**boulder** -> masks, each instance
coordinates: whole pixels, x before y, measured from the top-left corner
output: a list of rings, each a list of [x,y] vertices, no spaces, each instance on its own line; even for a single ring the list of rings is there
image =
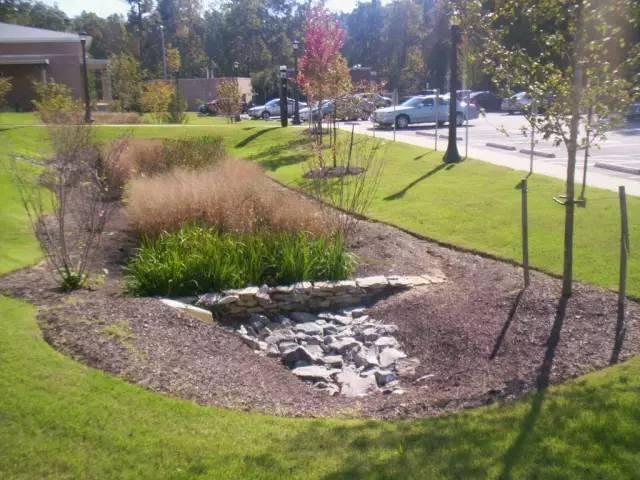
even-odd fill
[[[298,323],[313,323],[317,321],[318,317],[310,313],[304,312],[293,312],[289,315],[291,319]]]
[[[319,325],[314,322],[306,322],[297,324],[294,328],[297,332],[301,332],[308,335],[323,335],[323,327]]]
[[[344,362],[342,356],[338,355],[328,355],[319,359],[320,362],[331,367],[338,368],[342,368]]]
[[[375,370],[375,376],[378,386],[384,386],[396,380],[397,380],[397,374],[393,372],[384,370]]]
[[[282,353],[282,362],[291,368],[295,368],[296,363],[301,361],[306,362],[307,365],[314,363],[315,358],[306,348],[301,346],[297,346],[297,347],[287,350]]]
[[[399,347],[399,343],[396,338],[389,336],[382,336],[373,343],[378,347],[382,349],[383,348],[397,348]]]
[[[420,365],[420,361],[416,358],[405,358],[403,359],[397,359],[395,366],[396,370],[399,376],[404,377],[411,377],[415,376],[416,372],[416,368]]]
[[[287,329],[279,329],[270,335],[266,337],[264,341],[268,344],[273,344],[271,345],[279,344],[283,342],[293,342],[296,340],[296,336],[291,330]]]
[[[351,350],[358,349],[362,348],[362,344],[352,337],[345,337],[341,338],[338,338],[330,344],[332,350],[336,351],[342,354],[345,354]]]
[[[401,359],[406,358],[406,354],[399,350],[394,348],[386,348],[379,354],[379,363],[382,368],[387,368],[393,365],[397,360]]]
[[[359,367],[363,367],[365,368],[374,366],[379,366],[379,362],[377,356],[377,354],[374,348],[370,348],[362,347],[359,351],[354,353],[353,358],[354,363]]]
[[[263,342],[261,342],[257,339],[251,336],[247,335],[240,335],[241,340],[248,346],[252,349],[255,350],[260,350],[261,348],[261,344],[265,344],[265,350],[267,344]]]

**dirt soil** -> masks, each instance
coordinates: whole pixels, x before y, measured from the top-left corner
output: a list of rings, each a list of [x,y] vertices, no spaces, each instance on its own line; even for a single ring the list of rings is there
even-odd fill
[[[43,264],[0,278],[0,292],[27,299],[40,307],[39,320],[45,339],[57,349],[90,366],[107,371],[152,390],[206,404],[282,415],[303,416],[352,415],[391,418],[435,415],[520,396],[531,389],[559,382],[625,359],[640,351],[640,306],[629,301],[624,339],[617,333],[617,294],[594,287],[576,284],[574,297],[565,305],[559,304],[560,281],[547,275],[533,272],[531,287],[522,293],[522,271],[510,264],[442,247],[380,223],[360,222],[349,246],[361,258],[357,275],[392,274],[418,274],[441,270],[449,280],[443,284],[419,288],[386,298],[371,306],[371,317],[399,326],[398,337],[407,353],[421,361],[414,376],[401,379],[404,395],[377,393],[364,398],[331,397],[297,379],[275,359],[259,356],[220,324],[207,325],[161,304],[156,298],[130,298],[124,294],[123,267],[137,244],[120,210],[106,230],[96,268],[107,272],[91,289],[67,294],[58,291]]]

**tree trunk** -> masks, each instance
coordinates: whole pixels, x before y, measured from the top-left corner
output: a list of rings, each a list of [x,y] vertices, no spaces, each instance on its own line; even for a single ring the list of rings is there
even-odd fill
[[[582,63],[583,51],[583,3],[579,2],[576,11],[576,27],[573,68],[573,85],[571,99],[571,114],[569,138],[567,145],[568,161],[567,166],[565,218],[564,253],[563,276],[562,296],[568,299],[572,294],[573,268],[573,249],[575,206],[575,174],[580,118],[580,102],[583,85],[583,67]]]

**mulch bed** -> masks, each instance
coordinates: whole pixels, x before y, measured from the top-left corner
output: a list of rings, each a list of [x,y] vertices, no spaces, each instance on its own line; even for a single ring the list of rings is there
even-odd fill
[[[391,274],[420,274],[440,269],[449,279],[444,284],[411,290],[383,299],[371,307],[371,317],[399,326],[398,338],[407,352],[421,361],[414,377],[402,379],[403,395],[374,394],[360,399],[332,397],[301,382],[276,360],[257,355],[220,324],[207,325],[182,314],[150,298],[129,298],[124,293],[122,273],[126,260],[137,244],[120,210],[106,230],[97,267],[108,272],[104,280],[90,289],[67,294],[59,292],[42,264],[0,278],[0,292],[29,300],[40,307],[39,320],[45,339],[55,348],[88,365],[116,374],[152,390],[210,405],[295,416],[356,415],[387,418],[435,415],[489,403],[498,399],[513,399],[536,387],[556,383],[624,359],[640,351],[639,306],[629,301],[625,338],[620,349],[616,349],[617,294],[595,287],[578,285],[562,316],[558,317],[560,281],[545,274],[533,272],[531,287],[523,293],[521,270],[509,264],[439,246],[380,223],[360,222],[349,246],[361,258],[358,275]]]

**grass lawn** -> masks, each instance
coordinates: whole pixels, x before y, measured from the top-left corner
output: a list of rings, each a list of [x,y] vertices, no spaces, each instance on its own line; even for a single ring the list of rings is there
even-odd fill
[[[22,301],[0,297],[0,468],[0,479],[64,478],[279,479],[428,479],[447,478],[634,479],[640,469],[640,358],[581,378],[509,405],[500,404],[442,418],[391,422],[352,420],[286,419],[203,407],[146,391],[106,374],[85,367],[55,352],[42,338],[34,317],[35,309]],[[5,170],[9,152],[37,153],[36,148],[46,146],[45,130],[39,127],[0,131],[1,146],[0,207],[0,274],[30,263],[40,255],[28,228],[14,186]],[[217,127],[240,155],[250,157],[264,154],[264,162],[281,178],[292,182],[300,169],[298,154],[299,139],[294,131],[271,130],[261,122],[244,122],[238,127]],[[468,191],[464,205],[467,210],[481,187],[498,191],[520,175],[498,170],[497,180],[481,178],[484,164],[469,162],[446,172],[451,188],[439,187],[452,200],[463,182]],[[419,164],[412,172],[387,173],[391,185],[385,185],[373,208],[378,216],[387,209],[384,197],[405,187],[419,169],[423,175],[438,162],[429,155],[415,160],[411,158],[427,153],[418,149],[394,146],[386,153],[401,168]],[[211,133],[211,127],[142,127],[134,131],[145,136],[172,136]],[[430,226],[447,224],[445,215],[426,208],[423,230],[436,237]],[[475,219],[467,237],[489,238]],[[558,186],[558,182],[541,180],[535,183],[545,194]],[[403,202],[416,196],[424,181],[398,198]],[[464,226],[460,222],[447,227],[446,235],[452,236]],[[120,129],[104,128],[101,135],[112,136]],[[500,221],[487,218],[486,226],[501,225]],[[461,178],[463,168],[470,172],[468,182]],[[601,226],[594,225],[593,236],[600,234]],[[458,220],[451,204],[450,218]],[[442,171],[428,178],[434,181]]]

